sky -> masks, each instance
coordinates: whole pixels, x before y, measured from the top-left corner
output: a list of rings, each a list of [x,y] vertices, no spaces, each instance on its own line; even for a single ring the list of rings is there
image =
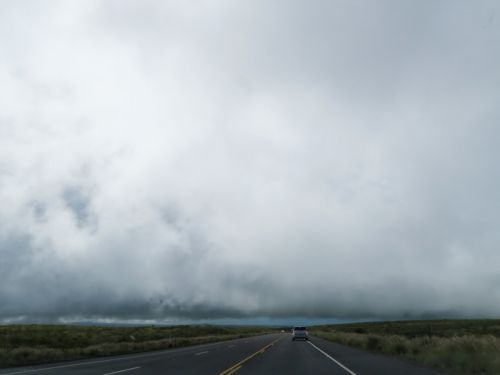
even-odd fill
[[[8,0],[0,3],[0,321],[129,321],[133,322],[327,320],[500,317],[500,2],[493,0],[353,1],[215,0],[177,1],[85,0],[44,2]]]

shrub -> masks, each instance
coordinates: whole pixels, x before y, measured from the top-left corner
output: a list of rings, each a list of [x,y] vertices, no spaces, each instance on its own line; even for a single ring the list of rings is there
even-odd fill
[[[146,327],[93,327],[50,325],[10,325],[8,326],[0,326],[0,366],[21,365],[119,354],[164,349],[231,339],[265,333],[263,328],[231,328],[204,326]]]
[[[367,334],[339,332],[332,333],[312,329],[311,333],[322,338],[362,349],[396,355],[439,370],[459,375],[500,375],[500,338],[493,335],[459,335],[446,337],[442,336],[418,336],[411,338],[402,335],[378,334]]]
[[[366,347],[368,350],[372,350],[377,351],[375,350],[380,350],[382,346],[381,343],[381,339],[378,337],[373,335],[369,335],[367,340]]]

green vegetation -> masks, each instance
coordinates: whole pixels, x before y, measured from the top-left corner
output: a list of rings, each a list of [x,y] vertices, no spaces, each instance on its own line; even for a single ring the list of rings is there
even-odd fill
[[[246,327],[230,328],[204,325],[198,326],[172,326],[168,327],[160,326],[136,327],[99,327],[64,325],[6,325],[0,327],[0,366],[4,367],[8,366],[32,364],[128,353],[179,347],[232,339],[265,333],[265,329]]]
[[[500,320],[443,320],[439,321],[412,321],[369,323],[317,326],[310,329],[311,334],[329,340],[370,351],[399,356],[446,373],[459,375],[468,374],[478,374],[487,375],[500,374]]]

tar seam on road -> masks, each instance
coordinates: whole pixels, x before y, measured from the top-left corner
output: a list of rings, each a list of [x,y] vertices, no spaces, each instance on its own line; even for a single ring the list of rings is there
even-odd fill
[[[138,366],[136,367],[130,368],[116,371],[103,374],[104,375],[108,375],[120,373],[133,370],[141,368],[142,367]]]
[[[352,375],[356,375],[356,373],[355,373],[344,365],[338,361],[321,349],[314,344],[310,341],[307,342],[328,358],[334,362],[339,366]]]
[[[243,364],[251,359],[257,355],[260,354],[264,353],[265,350],[272,346],[278,341],[282,338],[278,338],[269,344],[260,349],[254,353],[245,358],[234,365],[225,370],[218,374],[221,375],[230,375],[234,373],[241,368]]]

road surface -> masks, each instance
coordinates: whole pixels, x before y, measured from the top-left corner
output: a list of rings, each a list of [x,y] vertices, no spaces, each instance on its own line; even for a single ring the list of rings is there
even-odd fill
[[[404,362],[391,357],[376,355],[313,337],[308,341],[292,341],[289,333],[265,335],[182,348],[128,355],[108,357],[36,366],[0,369],[0,375],[40,375],[51,374],[98,375],[191,374],[217,374],[221,375],[268,374],[301,374],[364,375],[440,375],[437,372]]]

